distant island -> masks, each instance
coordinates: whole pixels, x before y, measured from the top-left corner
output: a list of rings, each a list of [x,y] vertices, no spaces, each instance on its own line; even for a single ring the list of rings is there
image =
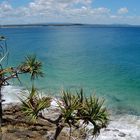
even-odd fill
[[[91,26],[96,27],[140,27],[140,25],[136,25],[124,24],[88,24],[74,23],[36,23],[32,24],[14,24],[0,25],[0,28],[11,28],[26,27],[37,27],[52,26],[88,26],[93,27]]]

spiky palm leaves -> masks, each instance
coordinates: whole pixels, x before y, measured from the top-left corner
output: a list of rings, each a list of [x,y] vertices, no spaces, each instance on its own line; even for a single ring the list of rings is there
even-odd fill
[[[40,97],[39,93],[35,87],[33,85],[31,91],[28,91],[28,94],[30,95],[26,96],[26,99],[21,99],[20,97],[20,99],[22,103],[22,110],[24,114],[31,122],[35,123],[38,117],[40,111],[43,111],[44,109],[49,107],[50,105],[51,98],[49,97]]]
[[[78,115],[84,122],[84,123],[88,124],[89,122],[93,124],[94,128],[93,131],[93,135],[98,135],[100,133],[100,129],[106,127],[108,123],[108,113],[105,107],[103,107],[104,100],[98,100],[100,99],[94,96],[90,96],[89,98],[87,97],[86,96],[81,104],[81,109],[78,109]]]
[[[104,101],[102,100],[100,100],[94,96],[90,96],[89,98],[84,96],[84,94],[82,88],[80,92],[79,93],[78,91],[76,95],[71,94],[71,92],[67,92],[63,91],[63,95],[62,95],[61,99],[63,103],[63,106],[60,101],[59,103],[58,103],[61,110],[62,116],[60,121],[62,126],[66,126],[64,125],[67,124],[71,127],[72,126],[76,127],[76,128],[80,126],[78,124],[80,120],[83,120],[83,124],[88,124],[89,122],[93,124],[94,128],[93,130],[93,134],[94,136],[99,134],[100,133],[100,129],[106,127],[107,124],[109,119],[108,118],[108,114],[106,108],[104,107],[103,106]],[[63,125],[62,123],[63,121]]]
[[[42,66],[42,63],[37,60],[36,57],[37,56],[27,56],[25,61],[18,67],[15,68],[11,67],[7,68],[3,68],[2,62],[7,58],[8,54],[7,46],[5,37],[4,36],[0,36],[0,126],[1,128],[2,120],[2,101],[1,88],[6,85],[9,84],[9,80],[14,78],[18,78],[18,75],[21,74],[25,73],[29,73],[31,74],[31,78],[32,82],[35,78],[42,77],[43,75],[43,74],[41,70]],[[38,113],[45,108],[49,106],[50,102],[50,99],[48,98],[40,98],[37,94],[37,92],[35,88],[33,87],[30,93],[30,96],[25,100],[21,100],[23,104],[23,109],[25,112],[25,113],[29,115],[32,120],[35,120],[37,116]]]
[[[80,109],[79,100],[77,97],[70,92],[66,91],[67,92],[63,91],[61,99],[62,103],[59,100],[58,103],[59,107],[61,111],[61,117],[59,121],[61,124],[58,125],[64,127],[66,125],[68,125],[71,129],[71,126],[76,126],[77,121],[76,117],[77,109]]]
[[[62,95],[61,99],[63,103],[63,106],[60,102],[59,105],[59,106],[61,110],[62,115],[66,123],[67,122],[69,125],[70,123],[71,122],[75,120],[74,118],[74,114],[76,110],[76,109],[80,108],[79,101],[79,99],[74,95],[69,92],[67,92],[63,91],[63,95]]]
[[[34,80],[39,77],[43,77],[44,73],[43,75],[42,68],[42,63],[39,61],[37,59],[35,55],[30,55],[26,57],[25,56],[25,60],[20,67],[20,71],[24,73],[30,73],[31,77],[31,80]]]
[[[109,117],[106,109],[107,108],[103,107],[104,100],[99,100],[98,98],[94,96],[90,96],[89,98],[84,96],[83,90],[81,88],[81,91],[74,95],[69,91],[63,91],[63,93],[58,103],[61,112],[60,114],[56,120],[46,119],[48,118],[42,117],[42,118],[47,120],[56,125],[56,130],[52,140],[56,140],[61,132],[65,126],[69,126],[70,128],[70,134],[71,132],[71,127],[79,128],[80,126],[80,120],[84,124],[92,123],[94,127],[93,130],[93,136],[95,136],[99,134],[100,133],[100,129],[106,127],[106,126],[108,123],[108,117]],[[27,100],[21,100],[23,105],[23,109],[22,107],[24,113],[31,121],[35,122],[39,115],[39,112],[50,106],[50,98],[39,98],[37,92],[37,91],[33,86],[31,92],[29,92],[29,96],[25,99]]]
[[[22,109],[24,113],[28,118],[29,119],[33,122],[35,122],[37,119],[40,111],[41,111],[50,106],[50,98],[46,97],[42,98],[39,97],[39,94],[37,90],[34,86],[34,83],[33,83],[35,79],[39,77],[43,77],[44,73],[43,75],[42,68],[42,63],[39,61],[37,59],[35,55],[30,55],[26,57],[25,56],[25,60],[19,68],[22,73],[30,73],[30,78],[32,82],[32,88],[30,92],[29,90],[29,94],[27,98],[26,96],[26,100],[24,100],[20,99],[22,103]]]

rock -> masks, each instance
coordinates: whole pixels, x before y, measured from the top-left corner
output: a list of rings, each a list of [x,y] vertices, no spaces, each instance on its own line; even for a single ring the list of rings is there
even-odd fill
[[[49,140],[53,137],[54,133],[54,131],[51,131],[47,132],[47,134],[45,136],[46,139]]]
[[[42,130],[42,127],[40,126],[36,126],[35,125],[34,130],[38,131]]]
[[[123,137],[127,136],[126,135],[125,133],[121,132],[118,134],[118,136]]]
[[[38,119],[37,123],[33,124],[28,121],[27,120],[24,115],[21,111],[19,106],[18,105],[10,104],[10,105],[4,108],[3,115],[4,122],[2,128],[2,139],[0,136],[0,139],[5,140],[48,140],[54,135],[56,127],[57,126],[40,117]],[[125,122],[126,117],[122,117],[125,119],[121,120],[120,117],[118,118],[115,116],[110,123],[110,124],[107,128],[102,130],[99,136],[96,140],[125,140],[123,139],[132,140],[130,139],[136,140],[140,139],[139,136],[139,130],[138,132],[134,134],[127,130],[125,133],[121,132],[125,129],[130,127],[130,123],[133,124],[132,126],[135,126],[135,123],[132,122],[130,122],[134,120],[130,118],[129,124],[125,124],[126,120]],[[88,134],[84,136],[85,132],[78,129],[77,130],[73,129],[75,130],[72,133],[72,137],[71,139],[87,140],[91,140],[89,139],[94,137],[93,136]],[[59,117],[60,110],[56,108],[49,108],[43,115],[46,117],[44,118],[49,118],[53,120],[54,120]],[[61,132],[59,137],[58,140],[69,140],[69,131],[68,127],[64,127],[66,128]],[[140,120],[139,118],[137,122],[139,125],[139,120]],[[127,125],[124,128],[123,125]],[[118,123],[120,124],[118,127]]]
[[[112,131],[109,129],[105,129],[105,131]]]
[[[13,135],[15,134],[9,133],[5,133],[1,135],[3,136],[0,137],[1,140],[16,140],[18,138]]]
[[[111,131],[118,132],[120,131],[118,129],[114,129]]]

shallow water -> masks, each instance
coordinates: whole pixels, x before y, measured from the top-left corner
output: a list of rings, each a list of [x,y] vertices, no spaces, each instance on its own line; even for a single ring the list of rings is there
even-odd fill
[[[140,27],[120,27],[115,28],[111,27],[106,27],[102,28],[100,27],[96,28],[92,26],[62,26],[54,27],[49,26],[47,27],[18,28],[0,28],[0,34],[4,35],[8,38],[7,41],[10,52],[9,61],[9,65],[16,65],[20,63],[23,59],[25,55],[33,53],[37,54],[38,58],[42,61],[44,65],[44,69],[46,77],[42,79],[37,82],[38,87],[44,91],[45,94],[47,90],[48,91],[55,95],[59,94],[60,89],[74,89],[84,88],[86,96],[90,94],[95,93],[100,96],[105,97],[107,106],[113,110],[117,113],[126,113],[139,115],[140,113],[140,68]],[[29,79],[23,75],[21,78],[23,83],[28,87]],[[12,80],[14,86],[18,84],[18,83]]]

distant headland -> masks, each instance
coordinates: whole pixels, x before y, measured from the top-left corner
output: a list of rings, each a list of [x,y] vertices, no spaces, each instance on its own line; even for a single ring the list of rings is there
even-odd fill
[[[27,27],[37,27],[52,26],[83,26],[98,27],[140,27],[140,25],[136,25],[124,24],[88,24],[74,23],[35,23],[33,24],[9,24],[5,25],[7,24],[4,25],[0,24],[0,28],[13,28],[24,27],[22,28]]]

